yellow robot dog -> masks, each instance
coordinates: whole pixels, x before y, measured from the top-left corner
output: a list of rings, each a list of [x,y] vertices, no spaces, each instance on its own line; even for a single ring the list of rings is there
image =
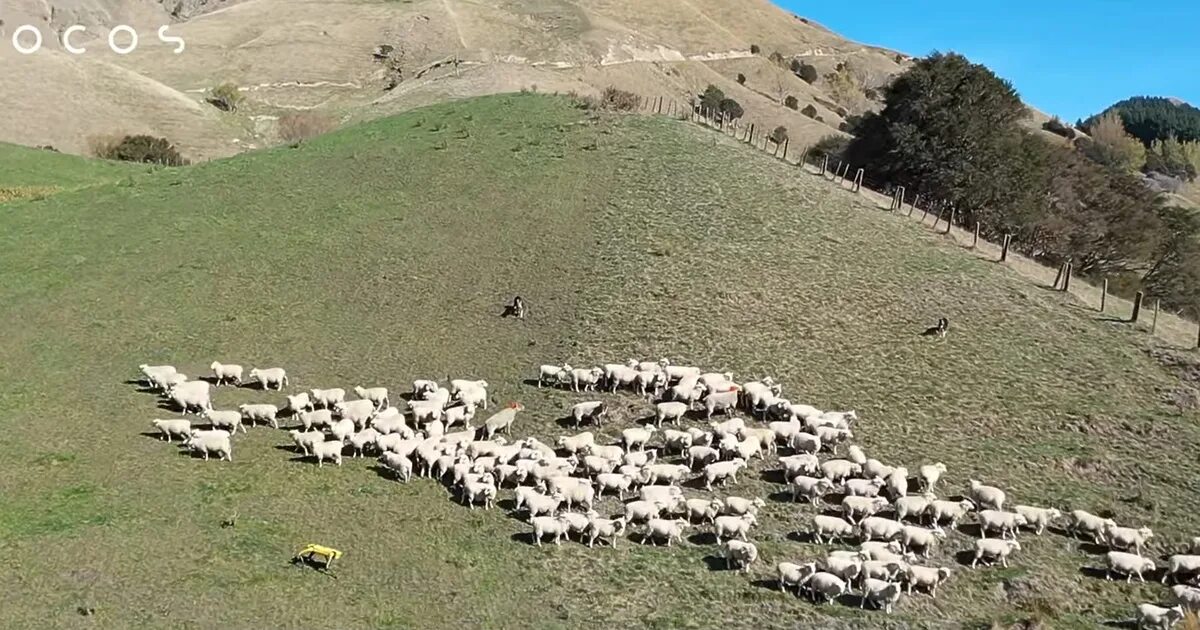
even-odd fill
[[[295,555],[292,563],[303,562],[320,569],[326,570],[330,569],[334,560],[341,558],[344,552],[329,547],[313,544],[308,544]]]

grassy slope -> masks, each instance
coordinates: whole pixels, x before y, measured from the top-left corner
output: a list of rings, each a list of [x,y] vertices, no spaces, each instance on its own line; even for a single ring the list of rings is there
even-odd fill
[[[860,410],[859,441],[877,458],[910,466],[939,459],[949,466],[947,494],[975,476],[1011,489],[1012,501],[1113,510],[1123,522],[1152,525],[1162,538],[1179,537],[1200,503],[1189,483],[1200,471],[1192,448],[1200,434],[1191,419],[1172,415],[1158,397],[1172,382],[1138,347],[1139,341],[995,266],[970,258],[911,224],[865,209],[850,195],[738,147],[711,149],[727,140],[681,123],[637,118],[591,121],[559,101],[535,96],[499,96],[440,106],[338,132],[297,150],[277,149],[8,207],[0,217],[0,321],[10,322],[1,354],[0,544],[13,569],[0,575],[8,627],[93,626],[73,609],[90,602],[102,627],[218,626],[388,627],[640,625],[671,627],[790,625],[820,613],[861,625],[858,608],[811,606],[770,589],[774,562],[818,556],[822,548],[790,540],[814,509],[771,500],[755,535],[764,557],[749,577],[708,570],[715,549],[703,534],[676,548],[532,549],[522,539],[528,527],[502,513],[459,508],[428,480],[401,485],[374,474],[370,460],[320,470],[290,452],[286,433],[259,428],[237,441],[234,464],[196,461],[141,433],[151,418],[170,415],[124,382],[141,362],[172,362],[189,374],[203,373],[212,359],[289,367],[295,389],[381,383],[398,390],[415,377],[469,374],[490,380],[496,402],[518,399],[528,405],[517,433],[562,434],[554,419],[576,396],[522,385],[536,363],[566,359],[575,364],[664,355],[749,376],[773,373],[793,400]],[[968,570],[952,556],[971,540],[955,533],[935,562],[956,566],[955,578],[937,599],[905,599],[896,617],[914,624],[1047,617],[1080,627],[1127,614],[1134,602],[1164,599],[1161,587],[1106,583],[1079,572],[1100,562],[1060,535],[1031,538],[1012,569]],[[308,541],[347,551],[337,580],[287,567],[289,554]],[[782,490],[758,464],[728,494],[769,496]],[[534,315],[523,323],[496,318],[501,302],[515,292],[527,297]],[[955,322],[955,333],[939,344],[913,334],[942,313]],[[225,388],[215,394],[218,407],[282,396]],[[624,396],[611,436],[643,410]],[[236,528],[218,526],[236,513]]]
[[[149,171],[150,167],[102,160],[91,160],[77,156],[5,143],[0,143],[0,163],[3,167],[0,171],[0,188],[19,187],[38,187],[75,188],[98,183],[115,181],[129,174]]]

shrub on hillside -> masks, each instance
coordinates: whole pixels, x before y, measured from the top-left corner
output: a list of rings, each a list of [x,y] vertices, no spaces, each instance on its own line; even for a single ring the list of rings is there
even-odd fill
[[[807,83],[812,84],[819,78],[819,74],[815,66],[807,63],[800,63],[798,70],[794,70],[798,76]]]
[[[818,159],[824,155],[828,155],[831,160],[841,159],[846,148],[849,143],[849,139],[842,135],[826,135],[810,148],[810,153]]]
[[[632,92],[621,90],[613,86],[610,86],[605,88],[601,95],[600,104],[602,108],[615,111],[635,111],[638,107],[640,103],[640,98]]]
[[[98,156],[107,159],[134,162],[158,164],[168,166],[182,166],[188,163],[180,154],[170,141],[164,138],[145,135],[128,135],[118,142],[105,147],[100,147],[102,153]]]
[[[798,99],[795,97],[790,95],[785,98],[785,106],[793,110],[798,110]]]
[[[243,98],[237,86],[229,81],[211,88],[210,89],[207,96],[207,101],[214,106],[223,111],[232,112],[236,111]]]
[[[744,74],[738,72],[737,77],[737,81],[740,85],[744,85],[746,81],[746,78]]]
[[[328,132],[334,129],[335,123],[329,118],[316,112],[307,111],[289,113],[279,118],[278,123],[278,134],[281,140],[292,145],[296,145],[305,140]]]
[[[750,46],[750,50],[751,54],[755,54],[755,55],[759,54],[761,50],[759,46],[757,44],[753,44]]]
[[[718,109],[723,115],[727,115],[730,120],[740,119],[744,115],[744,111],[741,105],[735,100],[731,98],[725,98],[720,101]]]
[[[788,140],[788,129],[784,126],[777,126],[772,132],[769,137],[771,141],[777,144],[781,144],[787,140]]]
[[[810,104],[804,107],[801,111],[802,114],[811,118],[816,118],[817,114],[817,110],[814,105]]]
[[[1071,127],[1065,124],[1059,119],[1055,117],[1043,123],[1042,128],[1045,130],[1073,141],[1076,136],[1075,130]]]
[[[774,51],[768,57],[771,62],[782,67],[786,67],[786,61],[783,55],[779,51]]]

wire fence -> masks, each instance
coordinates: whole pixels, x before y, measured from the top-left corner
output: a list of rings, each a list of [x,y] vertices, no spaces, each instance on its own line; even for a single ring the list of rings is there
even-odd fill
[[[1016,267],[1024,275],[1037,279],[1055,277],[1046,285],[1055,290],[1071,293],[1103,314],[1111,314],[1108,320],[1145,325],[1144,317],[1150,319],[1147,333],[1187,348],[1200,348],[1200,325],[1174,313],[1160,315],[1162,301],[1154,299],[1151,314],[1143,291],[1139,291],[1128,301],[1110,293],[1108,278],[1102,278],[1100,287],[1082,280],[1072,285],[1075,270],[1069,260],[1055,270],[1031,259],[1017,255],[1013,248],[1015,233],[998,231],[999,243],[979,236],[990,232],[978,221],[972,221],[943,200],[928,198],[871,176],[863,169],[809,146],[798,149],[790,146],[790,138],[774,138],[774,131],[694,102],[681,102],[669,97],[640,97],[639,112],[655,115],[663,115],[703,125],[802,169],[846,190],[871,197],[880,208],[907,218],[915,218],[935,232],[949,237],[981,256]]]

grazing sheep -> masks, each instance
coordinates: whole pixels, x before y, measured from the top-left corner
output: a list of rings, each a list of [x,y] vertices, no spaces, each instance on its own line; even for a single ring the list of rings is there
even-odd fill
[[[625,474],[610,472],[605,472],[597,475],[594,482],[596,487],[596,499],[602,498],[604,491],[608,490],[616,493],[619,499],[623,501],[625,492],[631,490],[637,478]]]
[[[785,479],[789,481],[797,475],[806,474],[810,475],[814,473],[819,469],[820,463],[816,456],[808,453],[803,453],[794,455],[777,458],[779,462],[783,467],[783,475]]]
[[[948,519],[950,529],[954,528],[959,520],[975,509],[974,503],[966,499],[958,501],[938,500],[930,501],[924,515],[930,524],[940,524]]]
[[[853,438],[853,433],[847,429],[840,429],[829,427],[817,427],[814,432],[821,440],[824,447],[831,452],[836,454],[837,450],[837,446]]]
[[[341,467],[342,462],[342,451],[345,444],[340,440],[336,439],[318,442],[313,442],[310,447],[310,454],[316,458],[319,467],[323,467],[323,461],[327,459],[332,461]]]
[[[926,510],[930,502],[936,500],[936,496],[929,491],[921,495],[912,495],[899,498],[893,503],[893,507],[896,520],[903,520],[910,516],[915,516],[920,517]]]
[[[413,436],[413,431],[408,425],[404,417],[396,407],[388,407],[376,415],[371,421],[370,426],[382,435],[395,433],[406,434],[409,438]]]
[[[686,515],[689,520],[694,520],[698,519],[702,522],[706,521],[713,522],[718,515],[724,510],[725,506],[723,502],[717,499],[697,498],[692,499],[687,499],[684,504]]]
[[[484,504],[484,509],[489,509],[494,506],[497,490],[494,482],[494,478],[489,474],[485,474],[480,481],[466,480],[462,486],[462,494],[464,503],[472,510],[481,498]]]
[[[874,497],[847,495],[842,499],[842,511],[843,515],[849,522],[854,523],[863,518],[874,515],[886,507],[888,503],[886,499],[881,497]]]
[[[969,496],[977,505],[999,511],[1003,509],[1003,505],[1006,499],[1005,493],[1000,489],[996,487],[983,484],[977,480],[970,479]]]
[[[450,406],[443,410],[441,420],[443,423],[443,428],[450,428],[458,424],[468,425],[475,415],[476,407],[475,402],[467,402]]]
[[[611,460],[605,458],[592,455],[586,455],[582,462],[584,472],[587,476],[592,477],[604,473],[612,473],[617,464]]]
[[[657,450],[651,448],[650,450],[630,451],[624,454],[620,463],[624,465],[630,465],[640,467],[646,466],[657,461]]]
[[[558,438],[557,447],[570,454],[575,454],[595,444],[595,438],[593,433],[589,432],[583,432],[573,436],[563,436]]]
[[[889,495],[893,500],[907,496],[908,484],[908,468],[902,467],[896,467],[886,479],[885,485]]]
[[[272,388],[273,385],[275,390],[281,390],[284,386],[288,384],[288,378],[283,368],[255,368],[250,370],[249,377],[259,382],[262,389],[266,390]]]
[[[348,418],[344,418],[329,424],[329,430],[333,438],[344,443],[355,431],[356,427],[354,422]]]
[[[789,445],[792,436],[803,431],[804,427],[798,420],[793,419],[788,421],[773,421],[768,423],[768,428],[774,433],[776,441]]]
[[[847,459],[861,465],[865,464],[868,459],[860,446],[856,445],[849,445],[847,452]]]
[[[1165,584],[1169,576],[1177,582],[1180,575],[1191,575],[1200,572],[1200,555],[1194,555],[1177,554],[1169,556],[1167,567],[1164,572],[1161,581]]]
[[[299,394],[286,396],[287,402],[286,409],[293,414],[299,413],[301,411],[311,411],[314,407],[309,395],[306,391]]]
[[[718,411],[726,415],[730,414],[737,406],[738,398],[740,389],[736,386],[732,386],[732,388],[724,391],[715,392],[711,392],[704,396],[702,399],[706,413],[706,418],[710,420],[714,414]]]
[[[713,482],[719,481],[722,486],[729,480],[737,483],[736,473],[747,466],[747,461],[739,457],[732,460],[712,463],[705,466],[703,472],[705,479],[705,489],[711,491]]]
[[[849,586],[846,581],[839,577],[830,573],[822,571],[817,571],[806,578],[801,585],[807,585],[813,603],[824,603],[834,600],[849,591]]]
[[[664,373],[660,371],[648,371],[639,369],[636,374],[633,383],[634,390],[640,395],[651,399],[661,391],[666,388],[666,377]]]
[[[864,560],[861,566],[860,579],[865,579],[869,578],[890,581],[895,581],[899,578],[903,577],[910,565],[906,562],[897,560]]]
[[[710,421],[710,427],[715,435],[720,436],[726,435],[735,436],[745,428],[745,421],[741,418],[736,417],[720,422]]]
[[[326,408],[312,411],[298,411],[297,415],[305,431],[309,431],[314,428],[321,428],[332,424],[332,412]]]
[[[735,516],[727,515],[719,516],[714,519],[714,533],[719,544],[723,538],[733,538],[738,537],[744,540],[748,540],[748,534],[752,526],[756,524],[757,520],[754,514],[747,513],[739,516]]]
[[[236,432],[239,427],[243,433],[248,432],[242,422],[242,415],[240,411],[228,410],[216,410],[208,409],[199,415],[210,422],[211,428],[228,430],[231,434]]]
[[[894,606],[898,602],[903,588],[899,583],[871,578],[866,578],[863,583],[862,594],[860,601],[860,610],[869,600],[876,609],[883,609],[886,614],[891,614]]]
[[[1109,551],[1106,555],[1106,579],[1111,581],[1114,572],[1126,575],[1126,582],[1130,582],[1133,576],[1137,576],[1140,581],[1145,582],[1142,573],[1155,571],[1156,565],[1152,560],[1130,553],[1115,551]]]
[[[608,539],[611,547],[615,548],[617,538],[624,534],[626,525],[626,521],[622,519],[604,519],[595,517],[591,517],[586,531],[589,549],[594,547],[595,541],[599,539]]]
[[[899,539],[904,549],[910,551],[914,549],[920,549],[922,558],[928,558],[930,550],[946,537],[945,531],[936,526],[932,529],[928,529],[904,524]]]
[[[1047,527],[1063,515],[1058,509],[1052,508],[1045,508],[1023,505],[1018,505],[1013,508],[1016,513],[1021,515],[1026,520],[1026,525],[1035,527],[1035,535],[1041,535]]]
[[[1182,607],[1178,605],[1169,608],[1147,603],[1138,604],[1136,620],[1138,629],[1153,626],[1162,630],[1166,630],[1182,619],[1184,614]]]
[[[720,456],[719,451],[708,446],[697,445],[689,448],[687,452],[686,464],[693,469],[699,466],[706,466],[718,460]]]
[[[191,381],[180,384],[172,389],[169,395],[172,402],[185,414],[195,411],[200,412],[212,409],[209,383],[202,381]]]
[[[826,478],[833,482],[838,482],[852,476],[858,475],[863,471],[860,465],[848,460],[842,459],[830,459],[822,463],[820,467],[823,474]]]
[[[677,486],[686,474],[690,472],[690,468],[684,465],[664,464],[654,464],[644,468],[648,473],[648,484],[655,484],[661,481],[666,481],[669,486]]]
[[[392,471],[403,481],[407,483],[412,478],[413,466],[411,460],[407,457],[391,452],[384,452],[379,456],[378,460],[385,468]]]
[[[606,383],[610,392],[614,392],[620,387],[632,387],[637,379],[640,373],[635,367],[625,366],[621,366],[609,371],[606,375]]]
[[[1068,531],[1073,537],[1077,537],[1080,532],[1091,534],[1094,543],[1098,544],[1106,542],[1105,531],[1109,526],[1116,527],[1114,520],[1100,517],[1083,510],[1072,510],[1068,524]]]
[[[787,445],[797,453],[817,454],[823,447],[821,439],[816,435],[805,432],[799,432],[790,436]]]
[[[338,402],[333,405],[333,410],[343,419],[349,420],[357,427],[361,428],[366,426],[374,416],[376,409],[374,403],[369,400],[358,400]]]
[[[693,445],[712,446],[713,434],[697,427],[690,427],[685,430],[692,436],[692,441]]]
[[[458,380],[453,380],[451,383],[451,400],[464,405],[469,405],[475,407],[481,407],[486,411],[488,408],[488,383],[483,380],[474,381]]]
[[[749,461],[752,457],[756,456],[760,459],[765,459],[761,442],[758,436],[752,435],[746,435],[745,438],[737,442],[733,450],[737,457]]]
[[[688,378],[699,379],[701,372],[700,368],[687,366],[672,365],[668,362],[664,363],[660,362],[670,382],[671,381],[679,381]]]
[[[862,465],[862,477],[868,479],[886,479],[894,472],[895,468],[884,464],[879,460],[872,458],[868,458]]]
[[[641,427],[633,427],[622,430],[622,441],[626,450],[632,450],[636,447],[639,450],[644,450],[646,444],[651,438],[656,429],[653,424],[648,424]]]
[[[815,478],[803,475],[797,475],[789,481],[792,491],[792,501],[798,501],[800,496],[804,496],[809,502],[815,505],[819,501],[829,492],[833,489],[834,485],[830,480],[823,478]]]
[[[296,430],[291,430],[290,433],[295,444],[303,453],[306,456],[310,455],[313,444],[324,441],[323,434],[315,432],[303,432]]]
[[[355,457],[361,457],[367,446],[375,447],[377,440],[380,435],[374,428],[368,428],[361,431],[354,433],[349,437],[349,441],[355,452]]]
[[[377,437],[376,446],[380,451],[388,451],[397,453],[407,456],[415,451],[423,442],[420,438],[405,439],[399,434],[390,434]]]
[[[685,405],[685,411],[695,406],[697,402],[701,400],[705,392],[704,388],[696,383],[687,382],[670,386],[664,391],[663,398],[665,402],[677,402]]]
[[[1176,599],[1185,608],[1191,611],[1200,611],[1200,588],[1180,584],[1171,587],[1172,593]]]
[[[575,404],[571,408],[568,415],[572,418],[574,427],[578,428],[582,423],[586,422],[591,423],[598,427],[602,426],[604,417],[608,411],[606,404],[602,401],[589,401]]]
[[[556,516],[540,516],[531,518],[531,523],[533,527],[533,536],[535,544],[540,547],[545,536],[553,536],[553,543],[560,546],[562,538],[566,537],[570,527],[570,521],[563,515]]]
[[[665,455],[674,452],[683,453],[692,446],[692,435],[684,431],[678,431],[670,429],[666,429],[661,433],[664,445],[663,450]]]
[[[899,522],[894,520],[875,516],[863,519],[859,526],[860,538],[865,541],[872,540],[892,540],[897,538],[903,534],[906,526]]]
[[[592,509],[595,496],[595,488],[588,480],[574,477],[561,476],[549,478],[546,482],[547,489],[552,495],[561,494],[568,510],[575,506],[582,506],[587,509]]]
[[[633,523],[644,522],[659,517],[665,506],[662,502],[656,501],[638,500],[624,504],[624,520],[628,523]]]
[[[1018,513],[993,510],[982,510],[977,513],[979,521],[981,538],[986,538],[988,532],[998,531],[1002,538],[1014,538],[1020,527],[1026,525],[1027,521],[1024,516]]]
[[[760,498],[748,499],[736,496],[729,496],[724,500],[725,508],[725,513],[733,515],[753,514],[757,514],[759,509],[766,506],[765,501]]]
[[[933,492],[936,484],[947,469],[944,463],[938,462],[937,463],[924,465],[920,466],[918,470],[918,477],[921,489],[925,492]]]
[[[842,486],[846,494],[851,496],[872,498],[878,496],[879,492],[884,487],[885,481],[877,479],[847,479]]]
[[[572,379],[573,369],[569,364],[564,364],[560,366],[544,364],[539,367],[538,386],[540,389],[545,382],[549,381],[552,386],[556,386]]]
[[[813,516],[813,524],[812,537],[814,541],[820,544],[824,544],[827,537],[831,540],[841,540],[847,537],[852,537],[855,533],[855,526],[849,522],[839,517],[820,514]]]
[[[952,573],[950,569],[943,567],[939,568],[914,565],[909,565],[906,571],[907,593],[911,595],[915,588],[927,589],[931,597],[936,597],[936,591],[939,585],[948,580]]]
[[[1138,528],[1122,527],[1113,524],[1106,526],[1104,533],[1110,547],[1116,549],[1126,549],[1133,547],[1137,555],[1141,556],[1141,548],[1153,536],[1153,532],[1147,527]]]
[[[308,392],[314,406],[320,405],[322,408],[331,409],[338,404],[344,402],[345,398],[345,390],[342,388],[333,388],[329,389],[312,389]]]
[[[975,567],[980,559],[985,559],[989,565],[994,564],[995,559],[999,559],[1003,567],[1008,568],[1007,558],[1012,552],[1021,550],[1020,543],[1015,540],[991,539],[976,539],[974,547],[974,557],[970,567]]]
[[[781,592],[787,590],[788,587],[795,587],[799,589],[801,584],[813,573],[817,571],[816,562],[811,562],[801,565],[788,562],[779,562],[777,566],[778,585]]]
[[[165,420],[159,419],[152,420],[152,425],[160,431],[163,439],[172,443],[172,436],[178,436],[186,440],[192,430],[190,421],[185,419],[169,419]]]
[[[751,564],[758,558],[758,552],[757,547],[752,543],[746,541],[736,540],[729,540],[724,543],[726,564],[727,569],[731,570],[736,568],[743,572],[748,572]]]
[[[218,387],[226,382],[230,382],[236,385],[240,385],[242,381],[243,366],[234,364],[222,364],[215,360],[210,366],[217,385]]]
[[[688,410],[689,405],[687,403],[675,401],[668,401],[656,403],[655,408],[655,425],[661,427],[664,421],[668,421],[674,424],[678,425],[685,416]]]
[[[578,392],[595,391],[597,387],[604,375],[604,370],[598,367],[587,369],[575,368],[571,370],[570,375],[573,391]]]
[[[429,395],[439,389],[439,385],[435,380],[421,379],[417,379],[412,382],[412,400],[426,400]]]
[[[903,548],[899,541],[864,541],[860,545],[859,551],[867,555],[870,559],[883,561],[892,559],[892,557],[902,553]]]
[[[242,418],[249,421],[253,425],[260,421],[267,422],[271,424],[273,428],[278,428],[277,416],[279,411],[277,406],[270,404],[241,404],[239,408]]]
[[[618,463],[622,461],[625,453],[624,449],[616,445],[607,445],[591,444],[578,452],[589,455],[594,455],[606,458]]]
[[[165,389],[161,386],[161,382],[164,377],[178,373],[174,366],[166,365],[156,365],[140,364],[139,370],[143,376],[142,382],[148,387],[157,387],[160,389]]]
[[[204,460],[208,461],[210,453],[217,453],[220,459],[232,461],[232,452],[230,434],[223,430],[204,432],[194,430],[184,443],[191,452],[201,452],[204,456]]]
[[[485,421],[483,428],[485,437],[490,439],[495,433],[500,432],[508,433],[515,419],[517,413],[524,410],[525,406],[518,402],[512,402],[504,409],[494,414]]]
[[[546,514],[552,514],[556,512],[564,499],[561,495],[555,496],[548,496],[541,493],[537,488],[526,486],[515,488],[514,512],[519,512],[522,508],[526,508],[530,517]]]
[[[412,415],[414,423],[418,425],[439,420],[442,418],[445,412],[445,403],[439,400],[431,400],[422,401],[414,400],[408,402],[409,411]]]
[[[651,501],[656,501],[662,504],[664,508],[672,506],[675,502],[683,497],[683,493],[680,488],[673,486],[646,486],[640,489],[638,497],[640,500]]]
[[[361,399],[369,400],[374,403],[376,409],[381,409],[390,405],[387,387],[379,387],[365,388],[361,386],[355,386],[354,390],[357,396]]]
[[[682,542],[683,532],[689,525],[688,521],[681,519],[675,519],[671,520],[658,518],[652,518],[647,521],[641,539],[641,544],[645,544],[650,540],[655,541],[656,546],[658,540],[665,539],[669,548],[673,539]]]

